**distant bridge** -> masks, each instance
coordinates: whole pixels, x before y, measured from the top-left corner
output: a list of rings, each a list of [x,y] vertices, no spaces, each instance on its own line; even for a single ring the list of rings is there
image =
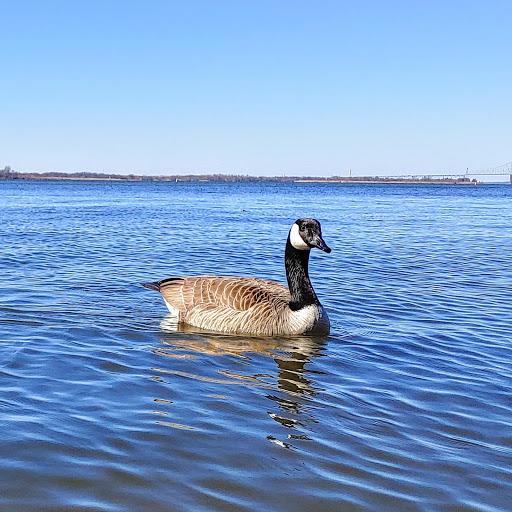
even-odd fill
[[[493,168],[470,171],[468,167],[465,172],[451,172],[440,174],[415,174],[396,176],[392,176],[398,178],[462,178],[468,178],[471,176],[509,175],[511,184],[512,182],[512,162],[510,162]]]
[[[507,163],[496,167],[483,170],[473,171],[470,172],[468,169],[465,174],[466,175],[510,175],[512,180],[512,162]]]

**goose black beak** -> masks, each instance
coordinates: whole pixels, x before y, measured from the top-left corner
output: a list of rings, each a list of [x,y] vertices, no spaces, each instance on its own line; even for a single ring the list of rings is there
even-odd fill
[[[315,247],[327,253],[331,253],[331,249],[329,248],[321,237],[318,237],[311,243],[312,247]]]

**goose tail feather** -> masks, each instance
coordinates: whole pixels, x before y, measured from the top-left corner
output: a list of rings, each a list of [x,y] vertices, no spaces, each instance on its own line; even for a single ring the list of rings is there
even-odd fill
[[[143,287],[154,290],[158,292],[160,292],[160,281],[156,282],[152,282],[144,283],[140,283]]]

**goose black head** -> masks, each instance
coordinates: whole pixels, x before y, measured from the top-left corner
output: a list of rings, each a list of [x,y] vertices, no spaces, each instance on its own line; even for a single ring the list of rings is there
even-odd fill
[[[295,249],[302,250],[309,250],[315,247],[329,254],[332,250],[327,246],[322,237],[320,222],[315,219],[309,218],[300,218],[292,226],[290,230],[289,239],[291,244]]]

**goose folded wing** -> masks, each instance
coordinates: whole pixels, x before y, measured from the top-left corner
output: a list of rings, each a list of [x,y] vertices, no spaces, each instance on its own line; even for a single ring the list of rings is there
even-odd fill
[[[268,305],[272,307],[279,307],[290,302],[290,294],[286,287],[275,282],[262,279],[238,277],[208,276],[198,276],[196,277],[175,278],[161,285],[161,292],[165,300],[184,313],[192,310],[199,306],[206,307],[225,307],[237,311],[246,311],[256,306]]]

